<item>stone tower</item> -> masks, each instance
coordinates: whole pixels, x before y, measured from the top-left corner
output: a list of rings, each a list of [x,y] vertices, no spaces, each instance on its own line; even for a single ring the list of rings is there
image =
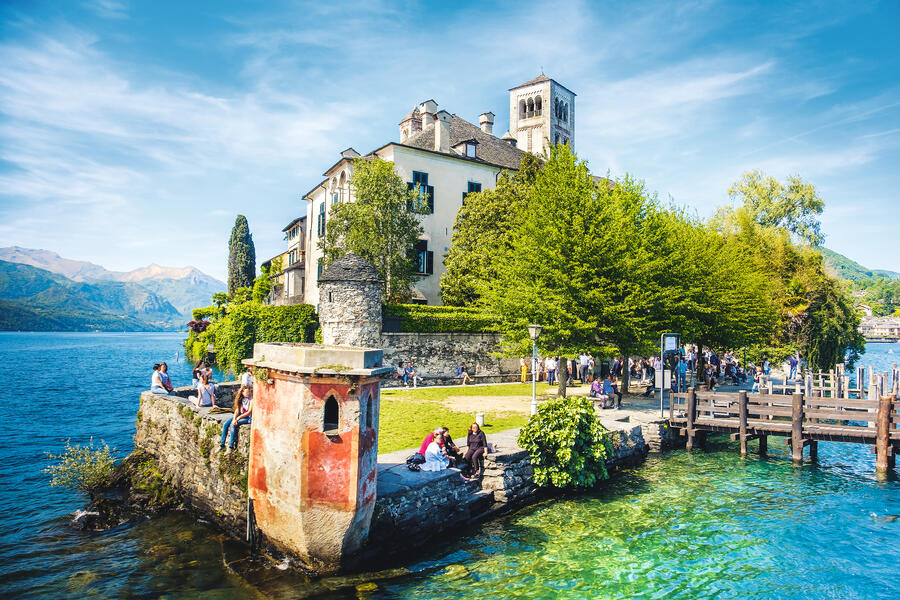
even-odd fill
[[[382,350],[308,344],[256,343],[253,358],[244,360],[256,377],[248,472],[248,496],[251,500],[258,529],[266,542],[299,559],[303,566],[320,574],[331,574],[347,568],[367,538],[376,499],[380,380],[394,369],[381,367]]]
[[[510,123],[509,132],[516,140],[516,145],[519,149],[540,155],[549,149],[549,144],[568,143],[574,150],[575,134],[575,93],[545,75],[541,75],[510,90]]]
[[[323,341],[324,345],[347,346],[362,348],[380,348],[382,328],[382,280],[372,265],[362,258],[351,252],[334,261],[325,269],[319,280],[320,297],[319,310],[319,318],[322,330]]]

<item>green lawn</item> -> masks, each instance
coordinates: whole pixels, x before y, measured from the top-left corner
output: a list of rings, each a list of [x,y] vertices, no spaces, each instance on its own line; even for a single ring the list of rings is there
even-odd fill
[[[462,444],[469,426],[474,420],[474,414],[467,412],[457,412],[442,404],[449,396],[525,396],[531,394],[531,383],[527,384],[463,386],[440,388],[396,389],[383,389],[381,395],[381,409],[379,431],[379,453],[389,453],[397,450],[418,448],[423,438],[437,426],[449,427],[452,438]],[[528,419],[528,415],[513,413],[499,413],[486,407],[485,412],[485,434],[523,426]],[[537,389],[538,395],[545,394],[549,386],[539,383]]]

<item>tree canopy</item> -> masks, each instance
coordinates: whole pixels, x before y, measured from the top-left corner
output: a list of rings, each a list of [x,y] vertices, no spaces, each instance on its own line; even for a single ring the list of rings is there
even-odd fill
[[[677,207],[664,206],[630,175],[611,181],[594,177],[567,145],[553,146],[545,162],[499,178],[497,188],[468,196],[457,218],[441,291],[447,304],[473,305],[496,317],[508,354],[528,354],[531,343],[526,330],[529,322],[544,325],[539,345],[545,350],[569,355],[582,350],[633,355],[655,350],[661,331],[681,332],[682,340],[721,350],[745,347],[801,349],[812,364],[826,368],[843,357],[844,351],[858,349],[857,323],[845,288],[823,271],[820,253],[808,244],[797,245],[790,236],[818,231],[819,226],[792,213],[781,217],[754,198],[736,209],[725,209],[706,222]],[[815,203],[806,202],[806,213],[821,211]]]
[[[798,176],[788,177],[786,183],[782,183],[758,170],[743,173],[740,180],[734,183],[728,192],[732,199],[741,201],[753,220],[766,227],[783,227],[798,239],[812,245],[821,245],[824,241],[824,237],[821,233],[818,217],[824,210],[824,202],[819,196],[813,184],[804,181]]]
[[[238,215],[234,224],[229,242],[228,277],[228,294],[232,293],[237,289],[243,287],[252,287],[254,282],[256,257],[254,245],[247,220],[244,215]]]
[[[423,232],[418,215],[414,210],[420,198],[419,190],[408,190],[406,183],[393,171],[393,163],[376,159],[354,159],[350,185],[353,192],[354,201],[332,205],[326,233],[319,243],[326,264],[351,251],[370,262],[385,281],[385,300],[402,301],[410,298],[412,285],[418,272],[414,254],[416,245]]]

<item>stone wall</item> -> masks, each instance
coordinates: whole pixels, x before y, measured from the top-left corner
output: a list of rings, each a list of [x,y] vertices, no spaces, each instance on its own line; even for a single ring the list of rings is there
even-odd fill
[[[444,532],[471,525],[536,501],[547,494],[532,482],[533,471],[527,452],[515,445],[517,430],[489,436],[490,443],[500,442],[499,451],[485,455],[485,476],[479,481],[464,481],[455,469],[433,473],[425,472],[409,473],[404,464],[383,464],[379,471],[378,494],[367,547],[360,560],[384,559],[386,555],[398,554],[420,546]],[[642,436],[642,427],[620,423],[607,423],[607,427],[620,427],[612,430],[614,454],[606,463],[610,474],[624,468],[641,464],[649,449]]]
[[[226,413],[209,415],[210,408],[195,408],[186,397],[195,393],[191,388],[177,388],[175,395],[166,396],[145,392],[141,395],[136,434],[134,439],[135,447],[151,454],[156,458],[160,469],[188,504],[234,536],[244,537],[246,528],[247,496],[246,490],[250,432],[246,426],[240,428],[237,448],[234,452],[218,449],[223,424],[231,415]],[[237,387],[237,383],[217,385],[217,404],[229,406]]]
[[[457,384],[456,371],[461,362],[465,362],[477,383],[494,383],[504,381],[516,381],[520,376],[519,358],[500,358],[496,356],[502,337],[498,334],[464,333],[386,333],[382,334],[382,346],[384,350],[383,364],[387,366],[395,366],[401,361],[411,361],[425,384]],[[384,379],[385,386],[396,385],[396,380]]]
[[[442,533],[471,525],[535,501],[546,494],[531,481],[533,473],[527,453],[515,444],[516,430],[489,435],[489,442],[497,446],[497,451],[485,456],[485,471],[482,480],[464,481],[456,469],[433,473],[408,471],[404,459],[412,450],[378,457],[377,498],[366,545],[357,558],[358,568],[371,569],[374,560],[388,562],[397,554],[426,543]],[[219,451],[219,441],[223,423],[230,414],[209,414],[210,408],[196,408],[186,398],[193,390],[181,387],[175,395],[164,396],[145,392],[141,395],[135,447],[156,456],[159,467],[190,506],[234,537],[243,539],[246,531],[247,491],[247,467],[250,433],[246,427],[241,429],[237,450],[232,453]],[[614,437],[614,455],[606,462],[610,472],[642,463],[649,448],[642,434],[642,425],[602,420]],[[217,404],[229,405],[237,384],[220,384]]]

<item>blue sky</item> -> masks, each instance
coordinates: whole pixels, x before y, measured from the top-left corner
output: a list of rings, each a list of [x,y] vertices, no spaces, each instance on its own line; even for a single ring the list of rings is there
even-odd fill
[[[576,150],[596,174],[631,175],[644,179],[650,189],[705,216],[729,201],[726,190],[746,170],[758,168],[781,179],[795,173],[814,183],[827,204],[822,219],[826,245],[870,267],[900,270],[900,35],[900,3],[662,2],[445,3],[133,2],[114,0],[52,2],[11,0],[0,8],[0,244],[43,248],[124,271],[154,262],[171,266],[190,264],[223,279],[228,237],[237,212],[248,216],[260,260],[283,249],[282,226],[306,209],[301,199],[346,146],[365,152],[398,137],[397,122],[415,104],[432,97],[445,109],[477,123],[477,114],[492,109],[500,134],[508,127],[508,89],[544,72],[576,92]]]

